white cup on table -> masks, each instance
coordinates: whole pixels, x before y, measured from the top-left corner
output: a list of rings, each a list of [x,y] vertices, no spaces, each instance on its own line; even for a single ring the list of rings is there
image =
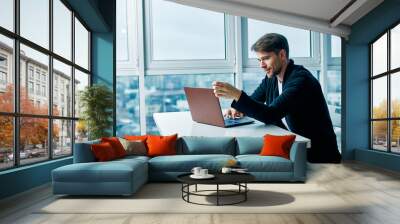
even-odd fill
[[[196,167],[192,168],[191,172],[195,175],[198,176],[202,175],[201,174],[202,167]]]
[[[208,169],[201,169],[200,172],[200,176],[207,176],[208,174]]]

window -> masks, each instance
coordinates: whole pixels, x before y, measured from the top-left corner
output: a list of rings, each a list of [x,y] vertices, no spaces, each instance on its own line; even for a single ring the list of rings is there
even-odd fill
[[[89,86],[89,75],[76,69],[75,72],[75,84],[74,82],[75,88],[75,117],[79,117],[81,113],[80,100],[80,96],[81,92],[85,89],[85,87]]]
[[[267,33],[279,33],[285,36],[289,43],[289,54],[290,58],[301,57],[311,57],[311,33],[309,30],[305,30],[276,24],[250,19],[248,19],[247,25],[248,43],[247,48],[249,53],[248,56],[250,58],[256,58],[256,54],[251,51],[252,44],[256,42],[260,37]]]
[[[14,76],[12,66],[7,66],[7,58],[13,58],[14,45],[12,39],[8,38],[0,33],[0,77],[0,112],[14,112],[14,78],[11,78]],[[0,8],[0,14],[4,11]],[[0,7],[3,3],[3,0],[0,4]],[[1,19],[3,15],[0,15],[0,20]]]
[[[59,0],[53,0],[53,32],[54,44],[53,48],[54,52],[67,59],[71,61],[72,45],[72,24],[71,20],[72,16],[72,12]]]
[[[0,134],[1,138],[0,139],[0,170],[12,167],[14,164],[14,150],[13,152],[14,144],[14,130],[13,117],[11,116],[6,116],[0,115],[0,125],[1,123]]]
[[[198,74],[194,75],[176,75],[146,76],[146,107],[147,115],[146,113],[147,131],[149,133],[157,133],[158,131],[153,118],[153,113],[161,112],[165,112],[188,111],[188,106],[183,87],[205,87],[210,88],[214,80],[224,81],[233,84],[234,78],[232,74]],[[221,103],[222,108],[226,108],[230,107],[231,100],[222,100]]]
[[[174,60],[225,59],[225,43],[224,14],[182,5],[162,0],[150,0],[151,16],[151,24],[152,60]]]
[[[337,36],[332,35],[331,38],[331,45],[330,43],[331,49],[331,56],[332,58],[341,57],[341,38]]]
[[[20,0],[20,31],[22,36],[39,45],[43,47],[48,49],[49,45],[49,13],[44,13],[49,11],[49,0],[34,0],[36,1],[28,0]]]
[[[187,6],[164,0],[134,1],[121,0],[117,2],[116,33],[117,48],[116,57],[117,61],[116,98],[117,135],[154,133],[158,131],[153,119],[153,113],[189,110],[182,87],[187,86],[211,87],[211,82],[217,79],[233,83],[251,94],[265,76],[258,66],[255,56],[250,50],[251,45],[261,36],[271,31],[281,33],[287,37],[290,45],[290,57],[294,59],[296,64],[304,65],[319,80],[327,102],[337,139],[340,148],[341,132],[341,38],[312,31],[244,18]],[[85,124],[79,123],[81,134],[76,134],[75,139],[81,139],[85,134]],[[229,107],[231,101],[221,103],[223,107]],[[241,37],[242,42],[235,42],[235,37]],[[240,60],[235,60],[235,54],[238,54]],[[241,25],[241,29],[236,29],[236,25]],[[235,24],[238,20],[242,24]]]
[[[64,83],[70,83],[71,86],[72,84],[72,71],[71,66],[69,66],[55,59],[53,61],[54,70],[53,68],[53,90],[55,94],[53,96],[53,114],[56,115],[66,117],[72,117],[72,106],[71,108],[72,102],[72,93],[71,89],[67,89],[63,88]],[[68,100],[66,107],[65,113],[61,113],[60,108],[63,104],[60,104],[59,103],[58,99],[59,95],[59,91],[60,89],[61,101],[63,103],[64,103],[64,96],[67,96]],[[59,85],[61,85],[61,89],[60,87]]]
[[[90,43],[89,39],[90,33],[85,27],[82,33],[82,24],[66,1],[60,0],[20,0],[16,1],[10,0],[0,0],[0,26],[14,33],[12,34],[0,28],[0,83],[6,81],[7,88],[0,88],[0,170],[13,168],[71,155],[73,151],[74,139],[73,129],[78,130],[83,126],[74,127],[79,117],[73,115],[73,109],[75,93],[71,87],[74,82],[80,85],[89,85],[89,82],[81,78],[79,71],[85,74],[88,81],[91,73],[89,55]],[[18,95],[14,91],[14,75],[18,78],[19,82]],[[19,59],[18,63],[14,61],[15,55],[14,41],[19,44],[17,55]],[[74,24],[78,25],[76,36],[72,36],[73,18],[75,18]],[[14,2],[20,3],[19,12],[14,14]],[[55,59],[52,55],[63,57],[63,63]],[[14,74],[14,67],[19,64],[19,74]],[[53,89],[49,90],[51,77],[53,81]],[[76,42],[77,49],[72,49],[72,42]],[[53,24],[52,35],[50,33],[49,24]],[[73,70],[77,74],[77,78],[73,81]],[[19,35],[14,32],[14,26],[20,31]],[[71,58],[73,54],[77,55],[76,62]],[[49,42],[53,42],[53,49],[49,48]],[[20,108],[18,112],[14,111],[14,107]],[[13,25],[13,21],[21,21],[18,23]],[[49,105],[52,98],[54,105]],[[13,95],[19,96],[16,100]],[[16,127],[18,132],[13,132]],[[53,70],[53,74],[48,73]]]
[[[77,18],[75,18],[75,60],[76,64],[77,64],[85,69],[89,70],[89,33],[87,30]]]
[[[400,24],[393,28],[390,33],[391,37],[390,39],[391,41],[390,47],[391,45],[391,52],[390,50],[391,56],[391,69],[395,69],[400,67]]]
[[[53,121],[53,139],[52,139],[54,147],[53,150],[53,157],[57,158],[63,156],[72,154],[72,121],[70,120],[66,120],[56,119],[54,120]]]
[[[117,76],[116,91],[116,110],[117,126],[116,128],[117,132],[117,136],[130,135],[140,135],[140,123],[139,98],[139,76]]]
[[[28,90],[29,88],[28,92],[29,94],[33,94],[34,92],[34,83],[31,81],[29,81],[28,84]]]
[[[400,153],[400,95],[397,88],[400,84],[400,76],[399,67],[400,55],[398,54],[399,48],[399,30],[400,24],[387,31],[370,44],[371,60],[371,73],[370,77],[371,87],[371,113],[370,117],[371,131],[371,140],[370,147],[375,150],[390,152],[395,153]]]
[[[48,115],[48,99],[45,94],[46,90],[43,90],[40,84],[42,75],[41,71],[47,73],[48,73],[48,56],[35,50],[34,49],[23,44],[21,44],[21,54],[23,54],[27,57],[21,57],[20,62],[20,78],[21,82],[20,87],[20,108],[22,114]],[[36,86],[35,95],[30,95],[26,85],[24,81],[26,78],[26,71],[22,68],[26,68],[28,63],[35,68],[36,72]],[[29,99],[33,98],[38,99],[38,97],[42,97],[43,103],[39,105],[33,105],[29,103]],[[44,84],[49,85],[45,80]]]
[[[14,0],[1,0],[0,3],[0,26],[11,31],[15,30],[14,29],[13,16],[14,18],[14,8],[13,4]]]

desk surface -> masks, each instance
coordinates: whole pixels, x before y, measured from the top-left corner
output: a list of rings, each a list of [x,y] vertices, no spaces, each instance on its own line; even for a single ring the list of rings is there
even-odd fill
[[[245,137],[261,137],[266,134],[277,135],[281,135],[296,134],[283,129],[278,127],[274,125],[266,125],[263,123],[256,120],[251,124],[240,126],[235,127],[225,128],[204,124],[198,123],[192,120],[191,113],[188,111],[184,112],[177,112],[155,113],[154,112],[153,117],[161,135],[171,135],[176,133],[180,136],[213,136],[211,137],[220,136]],[[311,147],[311,143],[309,139],[299,135],[296,135],[296,142],[307,142],[307,147]]]

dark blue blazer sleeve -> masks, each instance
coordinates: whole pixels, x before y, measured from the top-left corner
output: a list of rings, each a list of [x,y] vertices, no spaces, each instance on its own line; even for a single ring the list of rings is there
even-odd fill
[[[280,120],[291,110],[296,110],[296,107],[300,107],[305,99],[306,95],[307,86],[306,76],[300,74],[296,74],[296,76],[291,78],[290,80],[286,80],[282,94],[273,100],[271,104],[267,105],[252,98],[242,91],[242,93],[238,101],[233,101],[231,105],[234,108],[248,116],[258,120],[267,124],[275,122]]]
[[[266,78],[264,78],[260,84],[255,90],[250,97],[256,101],[263,103],[266,101],[266,87],[267,83],[266,82]]]

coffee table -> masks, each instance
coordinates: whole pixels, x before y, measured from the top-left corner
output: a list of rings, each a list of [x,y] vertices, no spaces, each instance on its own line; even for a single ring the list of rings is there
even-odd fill
[[[230,173],[226,174],[218,173],[213,174],[215,177],[211,179],[194,179],[190,177],[191,173],[186,174],[178,175],[177,180],[182,183],[182,199],[189,203],[203,205],[215,205],[219,206],[236,204],[244,202],[247,200],[247,193],[249,190],[246,184],[255,180],[255,178],[253,175],[246,173]],[[206,204],[194,202],[190,200],[191,196],[216,197],[216,204]],[[221,197],[231,197],[234,196],[240,196],[239,200],[229,203],[221,203]],[[215,185],[217,189],[213,190],[198,190],[197,185]],[[220,185],[234,185],[238,186],[237,190],[230,190],[220,189]],[[194,191],[190,191],[190,186],[194,186],[192,185],[196,186]],[[215,194],[205,194],[210,192],[215,192]]]

